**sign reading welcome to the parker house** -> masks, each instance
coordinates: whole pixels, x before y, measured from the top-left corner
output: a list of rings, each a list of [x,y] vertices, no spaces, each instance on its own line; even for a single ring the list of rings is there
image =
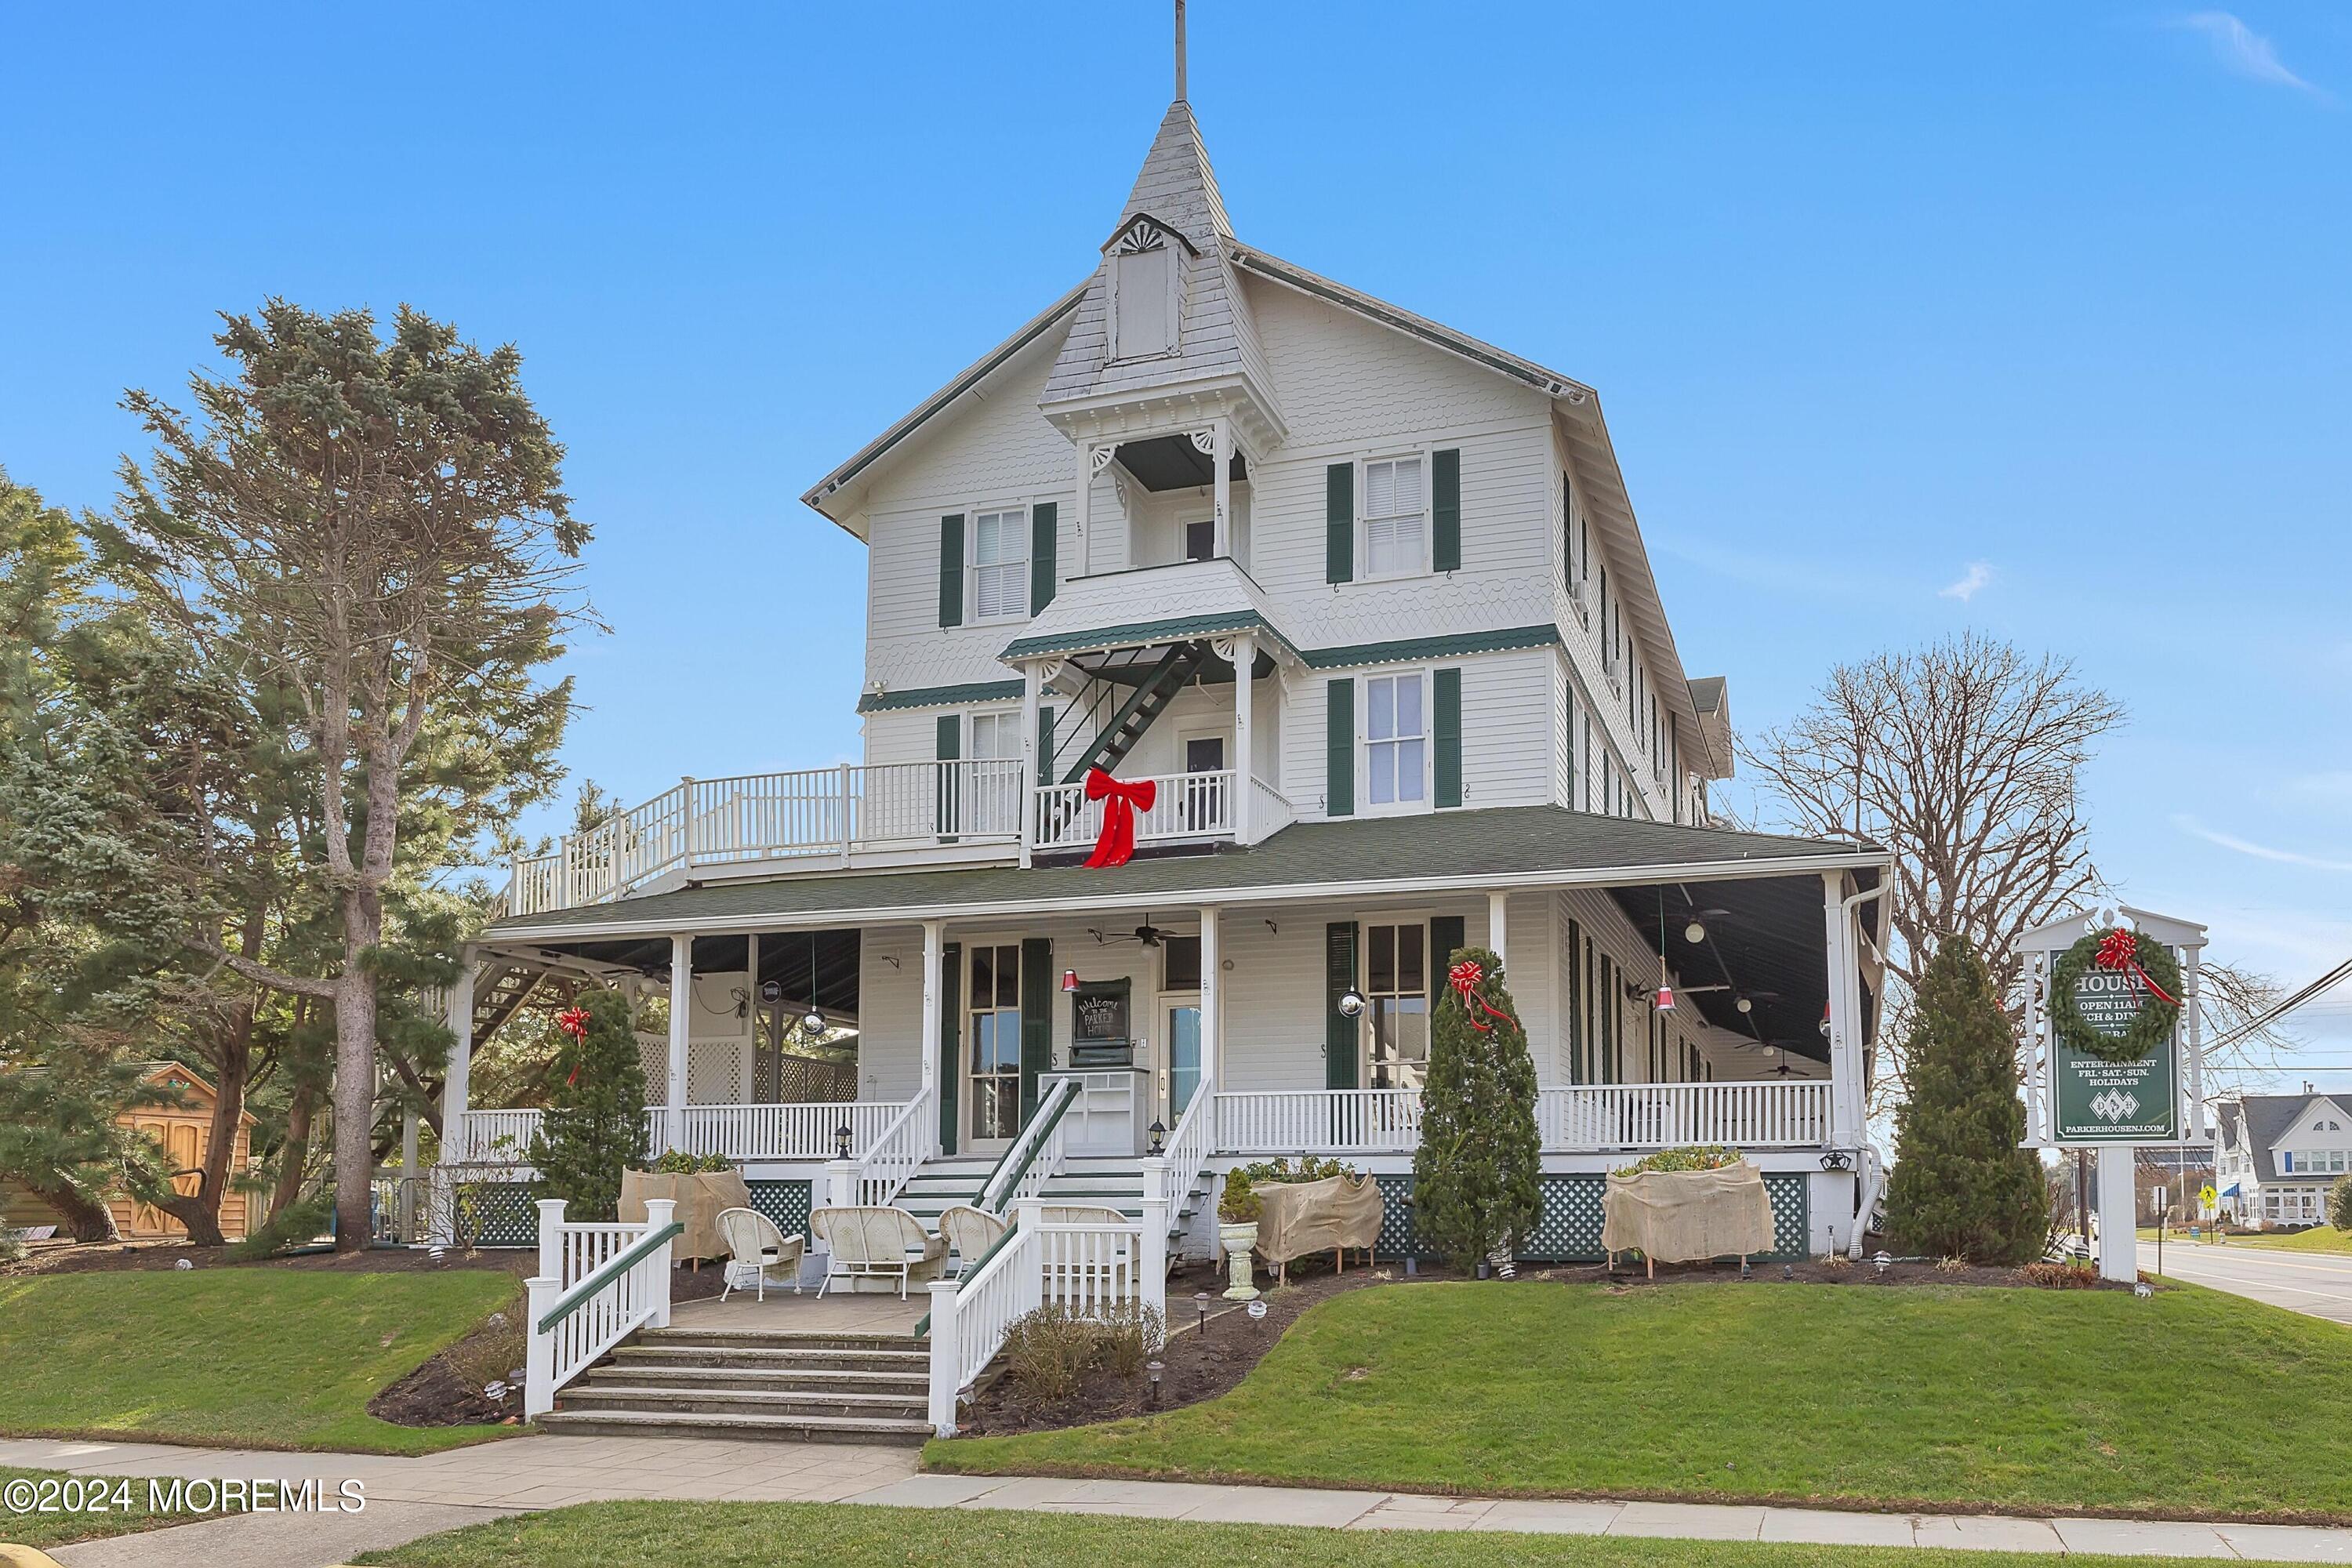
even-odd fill
[[[2057,1142],[2168,1142],[2178,1137],[2177,1029],[2144,1058],[2115,1062],[2076,1050],[2053,1037],[2057,1111]],[[2146,997],[2132,974],[2092,967],[2074,980],[2074,1000],[2084,1022],[2101,1036],[2117,1039],[2126,1035]]]

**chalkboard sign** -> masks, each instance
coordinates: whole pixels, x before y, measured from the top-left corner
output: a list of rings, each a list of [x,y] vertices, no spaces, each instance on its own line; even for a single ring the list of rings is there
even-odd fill
[[[1127,1065],[1132,1058],[1129,1005],[1130,981],[1124,979],[1080,983],[1073,994],[1072,1060],[1073,1067]]]

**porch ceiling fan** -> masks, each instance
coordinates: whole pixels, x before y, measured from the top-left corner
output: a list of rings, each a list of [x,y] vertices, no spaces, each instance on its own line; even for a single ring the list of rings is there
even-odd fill
[[[1158,948],[1166,938],[1180,933],[1151,924],[1148,910],[1144,922],[1129,932],[1107,932],[1089,927],[1087,932],[1095,938],[1099,945],[1133,942],[1150,948]]]

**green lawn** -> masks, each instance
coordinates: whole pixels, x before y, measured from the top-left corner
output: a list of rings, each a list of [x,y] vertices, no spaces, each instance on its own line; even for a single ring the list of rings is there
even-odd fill
[[[2123,1293],[1958,1288],[1706,1284],[1625,1290],[1524,1282],[1428,1284],[1360,1289],[1318,1305],[1227,1396],[1164,1415],[1020,1436],[931,1442],[927,1467],[949,1471],[1230,1478],[1496,1493],[1843,1500],[1860,1503],[2218,1510],[2254,1516],[2305,1510],[2352,1518],[2352,1468],[2342,1464],[2341,1413],[2352,1396],[2352,1336],[2341,1327],[2193,1286],[2165,1289],[2147,1301]],[[2259,1410],[2260,1420],[2197,1422],[2195,1441],[2182,1441],[2184,1412]]]
[[[150,1495],[148,1478],[72,1477],[60,1472],[0,1467],[0,1542],[47,1549],[79,1542],[142,1531],[219,1515],[185,1510],[149,1512]]]
[[[408,1428],[367,1415],[368,1400],[516,1296],[514,1279],[498,1270],[395,1273],[217,1267],[187,1271],[98,1272],[0,1279],[0,1433],[13,1436],[80,1434],[262,1447],[422,1452],[512,1432],[503,1426]]]
[[[1900,1548],[1843,1548],[1616,1537],[1338,1530],[1084,1517],[991,1510],[916,1510],[845,1505],[640,1501],[583,1505],[487,1523],[359,1557],[358,1563],[418,1568],[872,1568],[940,1563],[984,1563],[992,1568],[1102,1568],[1103,1564],[1149,1563],[1155,1568],[2019,1568],[2049,1563],[2046,1556]],[[2069,1564],[2151,1563],[2155,1559],[2069,1556]]]
[[[2323,1225],[2293,1234],[2235,1237],[2225,1245],[2244,1246],[2294,1251],[2352,1254],[2352,1237],[2332,1226]]]

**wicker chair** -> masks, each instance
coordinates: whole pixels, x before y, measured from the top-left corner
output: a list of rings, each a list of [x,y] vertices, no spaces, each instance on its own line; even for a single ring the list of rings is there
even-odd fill
[[[1009,1221],[970,1205],[958,1205],[946,1209],[939,1218],[939,1234],[959,1259],[958,1274],[967,1274],[1009,1229]]]
[[[944,1258],[947,1243],[925,1231],[917,1216],[896,1207],[835,1206],[815,1209],[811,1215],[812,1233],[830,1249],[830,1262],[819,1296],[836,1279],[866,1276],[898,1276],[901,1299],[906,1299],[914,1270]]]
[[[778,1284],[791,1283],[795,1296],[801,1293],[799,1276],[805,1243],[803,1235],[784,1236],[770,1218],[748,1207],[731,1207],[719,1212],[713,1222],[730,1253],[721,1300],[735,1288],[747,1285],[755,1289],[759,1300],[764,1301],[764,1286],[772,1277]]]

